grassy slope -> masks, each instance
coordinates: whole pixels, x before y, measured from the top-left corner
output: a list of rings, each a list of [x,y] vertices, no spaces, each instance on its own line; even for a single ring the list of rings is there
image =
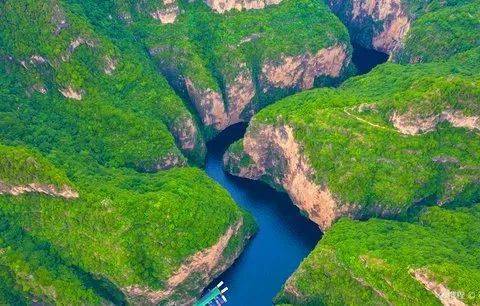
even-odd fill
[[[214,244],[227,228],[240,218],[245,218],[245,227],[226,252],[226,257],[243,244],[243,239],[253,231],[253,220],[236,206],[228,194],[198,169],[186,167],[150,174],[136,172],[149,171],[158,160],[172,154],[184,161],[167,126],[188,111],[162,78],[157,76],[138,46],[130,46],[126,32],[116,32],[110,25],[92,24],[88,20],[95,20],[94,9],[88,19],[83,14],[84,7],[53,1],[7,1],[0,4],[3,16],[0,25],[0,135],[3,152],[1,179],[19,183],[34,179],[42,183],[72,182],[80,195],[79,199],[71,201],[39,195],[0,196],[1,230],[0,247],[4,255],[0,264],[1,283],[0,294],[2,300],[28,303],[33,300],[63,304],[97,304],[104,298],[114,301],[121,296],[118,289],[132,284],[161,290],[166,281],[187,257]],[[55,36],[51,19],[57,5],[66,15],[69,27]],[[61,60],[72,40],[80,36],[95,41],[95,47],[79,46],[67,60]],[[66,86],[84,90],[83,101],[67,100],[57,91]],[[117,59],[117,68],[111,75],[104,74],[105,56]],[[31,64],[28,59],[36,53],[49,61],[45,64]],[[30,86],[40,84],[49,91],[45,94],[36,93]],[[19,165],[19,160],[34,160],[42,166]],[[116,293],[107,295],[100,287],[108,287]],[[22,67],[21,61],[25,61],[27,68]],[[4,160],[8,164],[3,172]]]
[[[419,282],[412,277],[412,270],[421,269],[428,272],[429,278],[443,284],[452,291],[459,292],[459,297],[469,304],[479,304],[478,293],[480,289],[479,243],[480,205],[471,208],[451,210],[436,207],[427,209],[413,222],[402,222],[373,219],[366,222],[353,221],[345,219],[338,222],[324,237],[317,247],[300,266],[287,283],[290,288],[296,288],[296,295],[283,291],[276,299],[276,303],[289,303],[297,305],[318,305],[324,303],[330,305],[357,304],[415,304],[440,305],[439,301]]]

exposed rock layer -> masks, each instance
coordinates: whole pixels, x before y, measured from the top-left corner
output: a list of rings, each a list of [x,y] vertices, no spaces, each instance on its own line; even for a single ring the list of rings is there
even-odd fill
[[[423,117],[415,114],[405,113],[406,114],[393,113],[390,119],[395,128],[400,132],[407,135],[416,135],[431,132],[435,130],[438,124],[444,122],[448,122],[453,126],[459,128],[465,128],[471,130],[480,130],[480,116],[466,116],[462,111],[456,110],[447,110],[440,113]]]
[[[219,13],[224,13],[233,9],[241,11],[241,10],[262,9],[269,5],[279,4],[283,0],[204,0],[205,3],[215,11]]]
[[[27,184],[19,185],[15,185],[7,184],[1,181],[0,182],[0,195],[5,194],[16,196],[27,193],[39,193],[51,196],[60,197],[67,199],[74,199],[79,197],[78,193],[70,187],[65,185],[60,188],[52,184],[31,183]]]
[[[315,54],[308,53],[296,56],[283,56],[278,60],[266,62],[262,68],[262,73],[260,78],[264,92],[268,91],[270,87],[281,88],[297,88],[303,90],[313,88],[315,79],[320,76],[339,77],[341,71],[348,63],[348,57],[345,46],[341,45],[337,45],[320,50]]]
[[[427,271],[420,269],[410,271],[412,276],[423,285],[424,285],[426,289],[434,294],[440,301],[443,305],[448,306],[465,306],[466,304],[457,297],[455,293],[451,291],[443,284],[437,282],[429,277]]]
[[[401,0],[350,0],[346,1],[340,0],[329,0],[329,4],[332,9],[344,22],[352,33],[357,42],[368,48],[373,47],[375,50],[386,53],[391,53],[402,48],[404,39],[406,34],[410,28],[411,18],[407,13],[405,8]]]
[[[166,282],[166,286],[164,290],[155,291],[144,287],[135,285],[124,288],[123,291],[129,296],[135,298],[140,298],[149,304],[154,305],[169,298],[174,294],[178,287],[187,281],[194,274],[201,279],[196,280],[197,286],[203,286],[211,282],[213,278],[229,267],[240,253],[243,247],[243,243],[232,258],[224,258],[224,252],[231,239],[239,234],[243,225],[243,219],[239,219],[235,224],[228,228],[224,235],[220,237],[216,244],[189,257]],[[199,292],[204,288],[196,287],[195,290]],[[190,304],[194,301],[190,301],[185,304]]]
[[[163,7],[156,10],[150,13],[150,16],[164,24],[170,24],[175,22],[179,14],[180,14],[180,10],[176,1],[177,0],[163,0]]]

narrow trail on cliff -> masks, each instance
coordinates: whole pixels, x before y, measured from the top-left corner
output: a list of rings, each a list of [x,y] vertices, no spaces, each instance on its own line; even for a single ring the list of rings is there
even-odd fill
[[[229,288],[227,293],[228,305],[235,306],[241,306],[272,305],[272,300],[279,291],[286,280],[316,245],[322,234],[316,225],[301,214],[286,194],[280,193],[260,182],[242,179],[228,175],[223,170],[223,155],[228,146],[236,140],[242,137],[245,131],[245,125],[240,124],[229,128],[208,144],[208,151],[206,169],[207,174],[228,190],[235,201],[253,215],[259,227],[257,234],[253,237],[237,261],[224,273],[207,288],[210,288],[222,279]]]
[[[349,108],[344,108],[343,110],[345,114],[359,121],[369,125],[375,128],[381,129],[393,132],[400,133],[399,131],[392,128],[379,125],[371,122],[367,120],[352,114],[352,113],[349,112]]]

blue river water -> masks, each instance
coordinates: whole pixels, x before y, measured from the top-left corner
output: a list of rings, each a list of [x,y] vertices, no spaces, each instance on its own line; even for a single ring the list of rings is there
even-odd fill
[[[246,248],[235,263],[215,281],[210,286],[216,285],[221,279],[229,289],[226,294],[228,301],[226,305],[241,306],[272,305],[272,300],[279,291],[286,280],[315,246],[321,237],[321,232],[315,224],[300,214],[287,195],[276,191],[265,184],[234,177],[225,173],[222,168],[222,156],[229,144],[242,137],[245,129],[244,125],[235,125],[225,131],[208,145],[208,153],[206,167],[207,174],[228,190],[234,200],[253,215],[259,227],[257,234],[250,240]]]
[[[255,306],[272,305],[272,300],[279,291],[286,280],[315,246],[320,239],[322,234],[318,227],[301,214],[286,194],[280,193],[260,182],[256,182],[234,177],[225,173],[222,167],[222,158],[225,151],[231,143],[242,137],[245,131],[245,125],[239,124],[229,128],[208,144],[208,151],[206,167],[206,173],[224,187],[238,204],[252,214],[257,222],[259,229],[237,261],[225,272],[218,279],[213,281],[209,288],[217,284],[221,279],[230,290],[226,293],[229,306]],[[388,55],[358,46],[354,44],[352,61],[356,65],[358,74],[366,74],[377,65],[387,61]]]

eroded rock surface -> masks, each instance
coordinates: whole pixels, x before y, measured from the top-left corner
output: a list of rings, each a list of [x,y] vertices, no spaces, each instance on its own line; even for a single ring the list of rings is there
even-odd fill
[[[66,98],[67,98],[79,101],[82,100],[84,92],[83,90],[77,90],[72,87],[73,86],[68,86],[68,87],[61,89],[59,89],[59,92]]]
[[[226,87],[227,97],[227,101],[228,103],[227,108],[229,120],[228,121],[228,125],[232,125],[236,123],[244,121],[247,118],[242,118],[242,114],[247,107],[249,107],[254,98],[256,94],[253,80],[251,71],[247,68],[246,64],[242,64],[236,76],[232,81],[227,83]],[[251,113],[246,116],[249,117],[254,114]]]
[[[5,194],[16,196],[23,194],[30,193],[39,193],[51,196],[60,197],[67,199],[74,199],[79,197],[79,194],[69,186],[65,185],[60,188],[52,184],[30,183],[29,184],[15,185],[7,184],[1,181],[0,182],[0,195]]]
[[[186,160],[182,158],[177,154],[173,153],[171,153],[159,159],[153,166],[154,167],[146,167],[141,170],[148,172],[155,172],[161,170],[166,170],[170,169],[174,167],[179,167],[186,166]]]
[[[233,9],[241,11],[241,10],[262,9],[266,7],[266,6],[279,4],[283,0],[204,0],[205,3],[215,11],[219,13],[224,13]]]
[[[180,10],[176,1],[177,0],[163,0],[163,7],[156,10],[150,13],[150,16],[164,24],[170,24],[175,22],[179,14],[180,14]]]
[[[204,89],[199,88],[195,85],[193,81],[187,78],[185,82],[188,93],[197,110],[204,125],[208,126],[212,126],[219,130],[223,130],[227,125],[228,117],[226,113],[225,107],[221,93],[210,88]]]
[[[190,151],[194,149],[198,141],[198,132],[194,122],[192,118],[188,117],[186,118],[182,118],[179,120],[177,120],[172,129],[172,132],[177,141],[180,143],[180,149]]]
[[[296,56],[284,56],[277,60],[272,60],[265,63],[262,68],[262,73],[260,78],[264,93],[272,87],[277,88],[297,88],[303,90],[313,88],[315,79],[320,76],[326,76],[334,78],[339,77],[343,67],[347,66],[349,62],[345,46],[341,45],[336,45],[331,47],[319,50],[316,54],[312,54],[308,53]]]
[[[471,130],[480,130],[480,116],[466,116],[461,110],[447,110],[438,114],[434,114],[429,116],[422,116],[410,113],[400,114],[397,112],[393,113],[390,119],[396,129],[403,134],[410,135],[416,135],[431,132],[435,130],[438,124],[444,122],[448,122],[453,126],[459,128],[465,128]]]
[[[224,235],[220,237],[216,244],[189,257],[166,282],[165,289],[156,291],[140,286],[135,285],[124,288],[123,290],[128,296],[144,300],[149,304],[155,305],[162,301],[167,299],[174,294],[178,287],[187,282],[193,274],[200,279],[195,279],[196,287],[192,290],[199,293],[205,285],[209,283],[219,274],[229,267],[240,253],[243,248],[243,244],[234,252],[233,256],[229,258],[225,258],[224,253],[231,239],[238,235],[243,225],[243,219],[239,219],[235,224],[228,228]],[[181,301],[187,305],[193,303],[193,300]]]
[[[458,298],[456,294],[449,289],[443,284],[437,282],[428,275],[428,270],[423,269],[410,270],[411,275],[425,287],[429,291],[433,293],[440,301],[443,305],[448,306],[465,306],[466,304]]]
[[[347,1],[339,0],[329,0],[329,4],[332,9],[344,22],[353,34],[356,41],[368,48],[373,47],[375,50],[386,53],[391,53],[401,48],[406,34],[410,28],[411,21],[411,17],[407,14],[406,9],[401,0],[351,0]]]

